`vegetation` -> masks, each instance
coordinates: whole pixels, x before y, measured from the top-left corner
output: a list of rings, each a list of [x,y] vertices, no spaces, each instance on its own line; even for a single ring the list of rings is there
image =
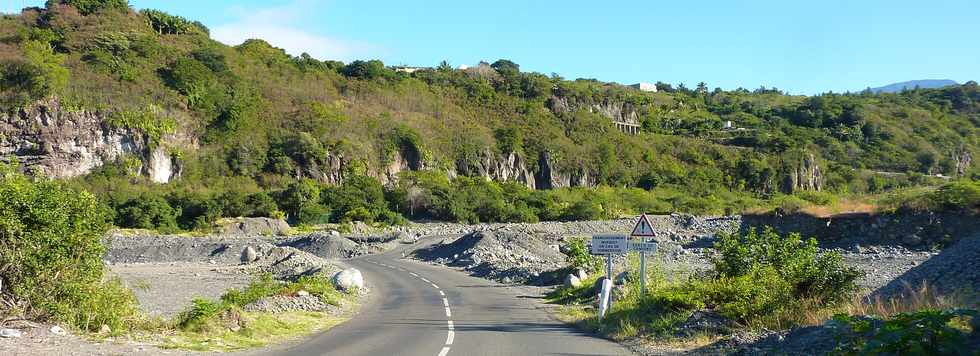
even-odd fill
[[[0,40],[0,110],[11,111],[54,97],[67,109],[107,113],[108,123],[143,131],[154,146],[171,132],[198,140],[200,148],[163,146],[180,150],[181,178],[163,187],[110,166],[76,182],[116,208],[146,193],[192,195],[205,199],[265,192],[277,205],[251,213],[265,216],[281,210],[292,222],[311,223],[359,220],[384,224],[400,223],[406,217],[476,222],[590,219],[644,212],[730,213],[758,207],[790,212],[812,205],[945,183],[937,174],[975,182],[980,170],[968,157],[979,157],[980,92],[975,82],[941,89],[916,89],[894,94],[828,93],[809,97],[786,94],[774,88],[724,90],[658,83],[659,92],[651,93],[589,79],[570,80],[521,70],[520,64],[504,59],[465,70],[455,70],[447,63],[410,73],[398,72],[377,60],[341,62],[290,55],[257,38],[232,47],[213,41],[200,23],[154,10],[132,11],[124,0],[51,0],[45,8],[27,8],[19,15],[0,18],[0,30],[11,35]],[[642,126],[638,135],[622,134],[596,107],[620,108],[626,115],[615,120],[634,120]],[[515,181],[513,173],[495,183],[482,178],[509,163],[535,177],[535,185]],[[802,185],[799,173],[807,167],[819,167],[818,187]],[[333,201],[342,189],[355,189],[366,202]],[[198,227],[196,217],[177,219],[181,229]],[[582,187],[536,191],[551,188],[551,181]],[[187,208],[166,200],[183,215]],[[727,120],[739,130],[724,129]]]
[[[96,331],[106,324],[115,332],[127,330],[137,314],[135,297],[121,283],[104,275],[102,238],[108,227],[105,210],[91,194],[70,189],[58,182],[47,180],[34,181],[14,171],[13,167],[0,164],[0,260],[0,299],[14,308],[3,313],[22,314],[31,318],[51,320],[83,330]]]
[[[345,296],[334,288],[328,277],[321,275],[303,276],[292,282],[281,282],[273,280],[271,275],[265,274],[259,276],[245,288],[230,290],[218,300],[195,299],[190,307],[178,316],[176,322],[176,335],[166,340],[165,347],[205,351],[229,351],[261,346],[272,342],[304,335],[313,331],[331,327],[343,321],[345,317],[329,315],[323,312],[289,312],[273,315],[266,313],[246,312],[242,310],[244,306],[266,297],[281,295],[293,295],[304,290],[327,304],[338,306],[349,302]]]
[[[687,279],[667,279],[657,267],[648,279],[648,293],[644,296],[639,295],[639,278],[632,279],[601,325],[595,316],[577,315],[584,325],[615,338],[631,337],[641,333],[670,339],[675,337],[676,328],[695,311],[709,309],[734,322],[752,328],[782,328],[803,323],[807,315],[812,315],[814,309],[834,310],[847,304],[856,290],[855,281],[859,273],[844,265],[840,255],[834,252],[817,254],[815,240],[803,240],[796,234],[780,236],[769,228],[760,233],[755,231],[722,237],[715,245],[718,255],[713,264],[713,274],[703,277],[693,276]],[[567,304],[590,303],[594,296],[591,283],[585,282],[582,287],[558,291],[550,296],[553,301]]]
[[[902,313],[882,321],[881,317],[854,317],[846,315],[839,315],[834,318],[843,340],[835,350],[836,354],[844,355],[893,354],[934,355],[966,355],[976,351],[977,343],[980,338],[980,314],[976,310],[964,309],[956,309],[936,310],[928,309],[916,312]]]

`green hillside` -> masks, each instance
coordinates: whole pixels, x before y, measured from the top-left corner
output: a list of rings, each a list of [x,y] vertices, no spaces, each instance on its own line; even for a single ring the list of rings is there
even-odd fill
[[[980,165],[971,159],[980,155],[980,95],[976,82],[939,89],[921,89],[892,94],[859,93],[793,97],[773,88],[725,90],[658,83],[656,94],[589,79],[572,80],[522,70],[506,59],[460,71],[445,63],[408,73],[374,60],[344,63],[290,55],[257,38],[233,47],[210,40],[206,26],[154,10],[134,11],[122,0],[63,0],[0,19],[0,104],[8,120],[28,108],[55,100],[64,112],[95,113],[109,126],[139,131],[151,147],[163,147],[179,166],[179,178],[158,185],[132,167],[145,163],[151,152],[123,158],[72,181],[115,207],[117,225],[166,229],[206,228],[221,216],[273,216],[285,213],[292,221],[309,223],[357,220],[397,223],[404,217],[476,221],[525,221],[614,217],[641,211],[715,213],[735,212],[799,198],[822,203],[835,196],[879,193],[902,187],[940,184],[936,175],[977,179]],[[625,134],[613,122],[639,125],[638,134]]]

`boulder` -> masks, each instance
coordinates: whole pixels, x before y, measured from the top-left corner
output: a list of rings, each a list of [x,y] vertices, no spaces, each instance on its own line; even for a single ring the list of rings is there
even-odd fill
[[[251,246],[247,246],[243,251],[242,256],[242,261],[245,263],[250,263],[254,262],[258,260],[258,254],[256,250]]]
[[[55,325],[56,326],[53,326],[49,329],[51,333],[59,336],[63,336],[67,334],[66,330],[59,326]]]
[[[579,280],[583,281],[587,279],[588,279],[588,275],[586,271],[583,269],[578,269],[576,272],[576,274]]]
[[[630,272],[629,271],[625,271],[616,275],[614,279],[614,284],[618,285],[622,285],[629,281],[631,277],[632,277]]]
[[[564,286],[567,288],[573,288],[581,286],[582,282],[581,281],[576,275],[572,274],[568,274],[565,279],[564,282]]]
[[[338,289],[349,292],[359,290],[364,288],[364,282],[363,277],[360,271],[354,268],[349,268],[339,272],[333,276],[333,283]]]

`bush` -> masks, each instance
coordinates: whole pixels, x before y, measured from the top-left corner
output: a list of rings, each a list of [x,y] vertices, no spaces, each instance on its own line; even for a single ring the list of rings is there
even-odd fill
[[[12,167],[0,165],[0,281],[3,287],[0,298],[22,307],[27,317],[55,320],[64,324],[86,330],[97,330],[104,324],[118,331],[123,330],[136,313],[135,298],[117,282],[103,280],[104,270],[102,259],[105,249],[102,238],[108,227],[105,210],[91,194],[66,188],[61,183],[45,180],[33,181],[14,171]]]
[[[847,355],[968,355],[976,351],[977,341],[980,337],[980,314],[976,310],[962,309],[950,309],[948,310],[926,310],[910,313],[902,313],[888,320],[883,320],[877,317],[855,317],[844,315],[835,316],[833,325],[838,328],[839,346],[834,350],[834,354]]]
[[[798,299],[815,299],[824,303],[834,303],[847,300],[856,289],[855,281],[860,276],[860,272],[845,265],[841,256],[835,252],[817,253],[817,243],[815,239],[802,240],[798,233],[781,236],[768,227],[760,234],[754,229],[744,234],[723,234],[715,244],[720,256],[714,259],[713,263],[716,272],[721,279],[736,279],[751,276],[746,282],[750,283],[754,280],[764,281],[771,286],[779,285],[780,281],[767,281],[772,278],[780,278],[792,287],[789,291],[792,297]]]
[[[66,87],[69,77],[69,70],[62,65],[65,59],[63,54],[55,53],[50,44],[45,42],[34,40],[28,40],[22,46],[25,60],[6,60],[1,67],[0,90],[3,90],[3,104],[10,107],[26,105],[30,102],[48,97],[61,91]]]
[[[161,196],[150,194],[145,194],[136,198],[130,199],[116,208],[116,225],[122,227],[131,228],[154,229],[163,232],[173,232],[178,229],[177,220],[179,213]]]
[[[931,196],[933,204],[937,210],[972,212],[980,212],[980,181],[969,181],[963,180],[943,185]]]
[[[590,273],[600,270],[602,267],[602,260],[591,254],[587,246],[585,239],[580,237],[576,237],[571,239],[566,246],[568,259],[573,267],[583,269]]]

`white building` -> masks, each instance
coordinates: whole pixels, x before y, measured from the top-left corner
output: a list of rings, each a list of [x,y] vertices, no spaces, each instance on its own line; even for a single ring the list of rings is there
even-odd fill
[[[654,84],[646,83],[640,82],[642,83],[638,83],[634,84],[628,86],[630,87],[639,90],[647,92],[657,92],[657,88]]]

